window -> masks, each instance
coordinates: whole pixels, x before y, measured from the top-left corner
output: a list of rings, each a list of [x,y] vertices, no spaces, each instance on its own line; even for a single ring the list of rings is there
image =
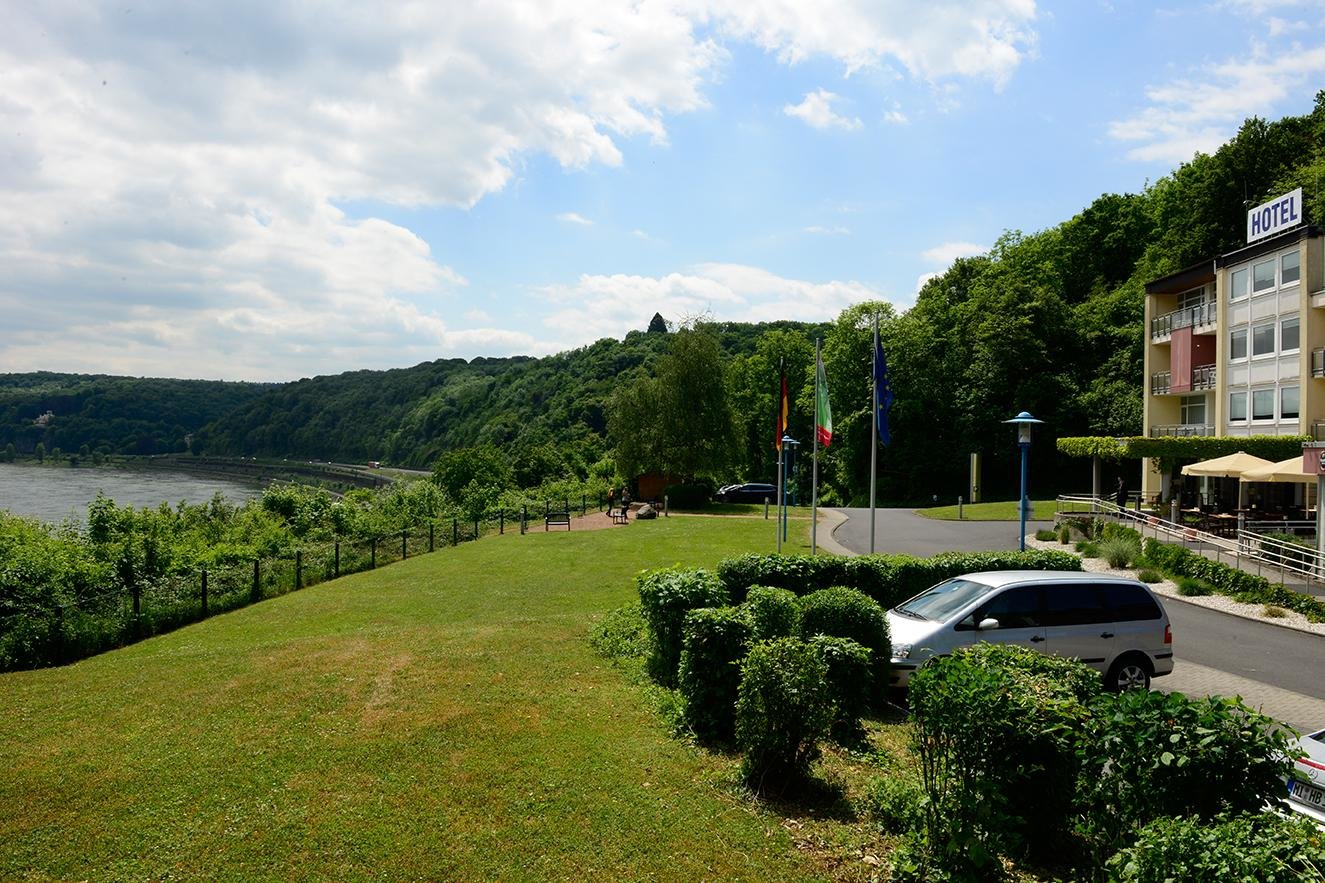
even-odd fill
[[[1200,307],[1205,302],[1204,291],[1204,287],[1200,287],[1181,293],[1178,298],[1178,309],[1182,310]]]
[[[1258,293],[1275,288],[1275,260],[1272,259],[1253,265],[1253,290]]]
[[[1281,321],[1280,352],[1290,352],[1299,350],[1299,317],[1285,318]]]
[[[1202,425],[1206,423],[1206,406],[1205,395],[1183,396],[1180,404],[1181,423],[1185,425]]]
[[[1161,615],[1160,609],[1149,592],[1139,586],[1128,584],[1106,584],[1102,586],[1116,622],[1160,619]]]
[[[1106,622],[1111,621],[1112,617],[1103,607],[1098,589],[1095,585],[1085,584],[1046,585],[1044,594],[1045,605],[1043,622],[1047,626],[1067,626]]]
[[[1259,356],[1273,354],[1275,350],[1275,328],[1273,322],[1253,327],[1252,332],[1252,356]]]
[[[1231,360],[1244,359],[1247,355],[1247,331],[1245,328],[1232,331],[1230,337],[1230,353],[1229,357]]]
[[[1019,628],[1037,628],[1041,625],[1040,592],[1037,586],[1024,586],[1008,589],[975,612],[972,624],[977,624],[985,618],[993,618],[999,621],[999,629]],[[970,628],[964,619],[958,630],[964,630]]]
[[[1296,419],[1299,415],[1299,386],[1287,386],[1280,389],[1280,419]]]
[[[1263,390],[1253,390],[1252,395],[1252,420],[1274,420],[1275,390],[1271,389]]]
[[[1285,286],[1297,282],[1300,277],[1300,257],[1298,252],[1295,250],[1286,254],[1281,257],[1281,286]]]
[[[1248,295],[1248,287],[1249,271],[1245,267],[1232,272],[1230,279],[1230,300],[1238,300],[1244,298]]]
[[[1229,422],[1245,422],[1247,419],[1247,393],[1244,391],[1231,393],[1229,401]]]

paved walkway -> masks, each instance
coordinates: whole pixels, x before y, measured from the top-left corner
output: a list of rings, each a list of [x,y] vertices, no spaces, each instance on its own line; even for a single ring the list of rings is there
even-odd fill
[[[1019,523],[1009,521],[948,521],[924,518],[910,509],[875,509],[875,551],[881,553],[902,553],[928,557],[945,551],[974,551],[1009,550],[1018,548]],[[869,508],[846,508],[836,510],[847,519],[832,531],[833,540],[854,554],[869,553]],[[1052,526],[1052,522],[1032,521],[1027,523],[1027,533]]]
[[[1154,689],[1200,696],[1210,695],[1239,696],[1249,705],[1276,719],[1289,725],[1302,732],[1313,732],[1325,727],[1325,700],[1323,700],[1201,665],[1179,658],[1172,674],[1153,680]]]

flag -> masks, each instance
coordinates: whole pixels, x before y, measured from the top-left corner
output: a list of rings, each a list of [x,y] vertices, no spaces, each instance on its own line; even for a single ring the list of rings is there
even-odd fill
[[[822,358],[818,356],[816,371],[816,436],[819,444],[826,448],[831,442],[833,431],[826,376]]]
[[[789,413],[787,384],[785,372],[780,362],[780,394],[775,413],[775,448],[779,453],[782,449],[782,438],[786,433]]]
[[[876,325],[874,332],[874,364],[873,368],[874,392],[874,409],[879,441],[886,446],[890,443],[890,434],[887,413],[894,399],[888,375],[886,359],[881,346]]]

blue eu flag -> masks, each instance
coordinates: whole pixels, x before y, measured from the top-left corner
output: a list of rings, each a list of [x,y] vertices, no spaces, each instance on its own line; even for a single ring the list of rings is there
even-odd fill
[[[888,421],[888,411],[894,398],[888,375],[886,358],[881,346],[876,325],[874,332],[874,363],[873,367],[874,395],[874,411],[879,440],[886,446],[891,442]]]

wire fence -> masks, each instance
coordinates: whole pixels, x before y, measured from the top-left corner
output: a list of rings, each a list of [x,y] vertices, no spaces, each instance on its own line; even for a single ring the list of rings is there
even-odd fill
[[[504,509],[472,520],[455,517],[425,521],[399,531],[366,537],[349,537],[301,544],[291,552],[148,578],[134,579],[130,585],[80,591],[76,600],[38,599],[0,603],[0,670],[26,669],[69,663],[247,605],[358,572],[370,570],[488,536],[513,532],[525,533],[540,522],[546,529],[557,516],[587,515],[591,505],[587,495],[579,499],[544,500]],[[605,502],[600,496],[592,505],[601,512]]]

